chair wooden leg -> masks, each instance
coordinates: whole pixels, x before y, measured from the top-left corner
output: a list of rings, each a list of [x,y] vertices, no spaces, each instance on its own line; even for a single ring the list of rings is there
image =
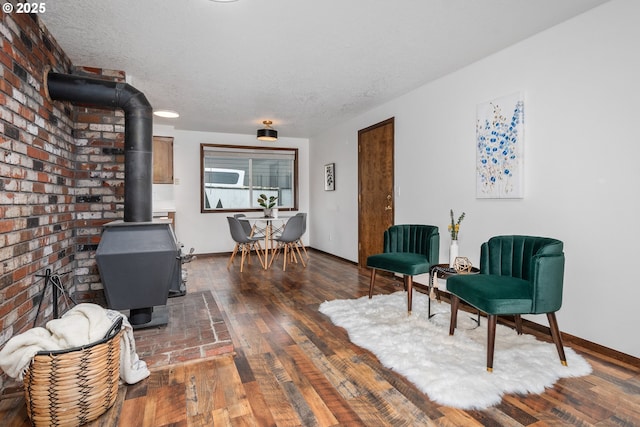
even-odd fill
[[[246,244],[243,244],[242,247],[241,262],[240,271],[242,274],[247,251]]]
[[[279,254],[280,248],[280,243],[278,243],[275,248],[273,248],[271,257],[268,264],[268,267],[265,268],[271,268],[271,266],[276,258]],[[266,255],[265,257],[265,266],[266,264]],[[268,250],[264,253],[268,254]]]
[[[299,248],[296,244],[293,244],[292,250],[291,250],[293,254],[293,249],[294,247],[297,252],[299,259],[300,257],[300,262],[302,263],[303,267],[306,267],[306,265],[302,256],[302,254]]]
[[[236,243],[227,264],[227,269],[229,269],[231,264],[233,263],[234,258],[236,255],[239,247],[239,243]]]
[[[557,349],[562,365],[567,366],[567,363],[562,341],[562,338],[558,326],[556,317],[554,312],[550,313],[547,313],[548,323],[549,321],[550,330],[552,337]]]
[[[411,315],[412,311],[412,288],[413,280],[412,276],[408,275],[405,275],[405,280],[407,288],[407,296],[408,310],[408,314]]]
[[[262,249],[260,243],[257,241],[256,241],[253,246],[254,246],[254,250],[256,253],[258,257],[260,263],[263,269],[267,268],[266,267],[265,260],[263,260],[263,258],[261,254],[262,253]]]
[[[521,315],[517,314],[515,316],[514,314],[514,319],[517,333],[518,335],[522,335],[523,334],[522,327],[522,320]]]
[[[371,275],[369,293],[369,299],[371,299],[373,294],[374,284],[376,276],[376,270],[374,267],[371,271]]]
[[[459,304],[459,298],[455,295],[451,294],[450,297],[451,306],[450,308],[451,312],[450,325],[449,335],[454,335],[455,328],[457,327],[457,315]]]
[[[301,238],[298,240],[298,244],[303,250],[307,259],[309,259],[309,256],[305,246]]]
[[[290,259],[289,262],[292,263],[298,263],[298,257],[296,256],[295,247],[296,247],[294,243],[287,243],[287,245],[289,248]]]
[[[288,246],[289,245],[285,244],[283,250],[283,255],[284,259],[283,266],[283,271],[286,271],[287,259]]]
[[[493,369],[493,362],[495,342],[495,337],[497,322],[497,315],[493,314],[488,314],[488,325],[487,348],[487,371],[492,373]]]

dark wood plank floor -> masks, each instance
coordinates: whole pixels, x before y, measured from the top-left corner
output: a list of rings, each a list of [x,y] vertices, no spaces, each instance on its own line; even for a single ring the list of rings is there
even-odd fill
[[[640,367],[637,359],[626,357],[574,340],[568,343],[592,364],[594,373],[586,377],[561,380],[542,395],[526,396],[507,395],[499,405],[484,411],[463,411],[435,404],[402,377],[381,366],[374,355],[350,343],[344,330],[336,327],[316,309],[325,300],[360,297],[368,292],[368,271],[317,251],[311,251],[307,269],[299,265],[290,266],[284,274],[279,266],[267,271],[261,270],[256,260],[241,274],[237,265],[226,270],[227,256],[200,257],[188,265],[189,276],[188,291],[209,290],[213,293],[227,323],[235,346],[236,354],[166,368],[152,372],[151,377],[135,386],[121,387],[117,402],[111,410],[88,426],[408,426],[537,426],[560,425],[598,426],[640,426]],[[0,426],[29,426],[23,398],[18,393],[4,397],[0,403]],[[376,293],[389,293],[402,288],[399,280],[381,275]]]

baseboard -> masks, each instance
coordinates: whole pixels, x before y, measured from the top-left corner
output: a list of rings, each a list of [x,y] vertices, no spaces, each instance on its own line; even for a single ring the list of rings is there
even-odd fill
[[[579,346],[622,362],[636,366],[640,366],[640,358],[615,350],[579,337],[561,331],[562,339],[564,344],[568,344],[573,343]],[[549,327],[524,319],[523,320],[523,326],[547,336],[550,336],[550,331]]]
[[[327,252],[311,247],[307,247],[308,250],[311,250],[320,253],[324,255],[353,265],[358,266],[358,263],[338,256],[334,254]]]

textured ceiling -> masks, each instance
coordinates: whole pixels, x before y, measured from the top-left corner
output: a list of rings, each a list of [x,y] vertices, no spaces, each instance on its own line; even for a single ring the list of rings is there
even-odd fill
[[[156,110],[166,108],[180,111],[181,117],[175,120],[153,118],[155,123],[170,124],[178,129],[247,134],[253,134],[264,119],[271,119],[282,137],[311,137],[330,123],[339,123],[607,1],[605,0],[249,0],[218,4],[209,0],[56,0],[47,3],[47,11],[40,17],[75,65],[124,70],[131,79],[131,84],[144,93]]]

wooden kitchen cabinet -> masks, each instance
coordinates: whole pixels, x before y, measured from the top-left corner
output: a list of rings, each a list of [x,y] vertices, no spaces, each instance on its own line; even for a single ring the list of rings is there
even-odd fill
[[[173,137],[167,137],[153,136],[153,184],[173,184]]]

